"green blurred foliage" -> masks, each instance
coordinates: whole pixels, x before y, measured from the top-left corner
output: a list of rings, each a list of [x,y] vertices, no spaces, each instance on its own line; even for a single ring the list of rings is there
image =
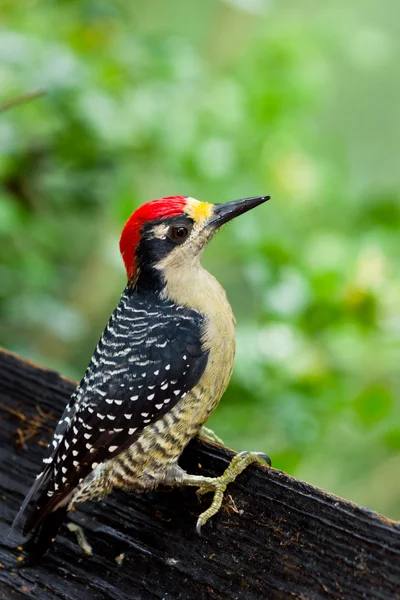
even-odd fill
[[[393,517],[400,518],[400,287],[399,118],[398,44],[400,24],[398,3],[389,0],[382,11],[372,0],[338,1],[327,7],[316,1],[205,0],[201,3],[119,0],[52,2],[2,0],[0,46],[0,92],[2,101],[44,86],[48,95],[0,114],[0,283],[1,305],[0,344],[79,379],[124,284],[124,273],[118,253],[118,236],[125,219],[141,202],[166,195],[185,194],[216,203],[249,195],[272,194],[272,201],[222,230],[206,253],[205,264],[226,287],[237,318],[238,353],[233,380],[210,424],[230,447],[268,451],[278,468]]]

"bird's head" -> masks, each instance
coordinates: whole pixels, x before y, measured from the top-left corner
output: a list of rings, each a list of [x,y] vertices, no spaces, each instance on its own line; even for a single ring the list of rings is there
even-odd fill
[[[247,198],[222,204],[213,204],[182,196],[172,196],[151,201],[141,206],[130,216],[123,229],[120,240],[120,249],[129,281],[134,282],[140,279],[149,283],[155,279],[159,279],[165,266],[174,269],[178,269],[199,263],[202,251],[214,234],[223,224],[268,200],[269,196]]]

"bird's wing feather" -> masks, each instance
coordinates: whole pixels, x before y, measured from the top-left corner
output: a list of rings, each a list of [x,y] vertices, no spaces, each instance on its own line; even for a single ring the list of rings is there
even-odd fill
[[[36,513],[36,517],[29,527],[36,526],[42,515],[47,514],[70,494],[72,489],[100,463],[117,455],[132,444],[144,428],[157,420],[170,410],[199,380],[206,366],[208,355],[202,345],[203,317],[195,311],[166,302],[142,300],[125,292],[111,318],[94,353],[86,374],[72,397],[54,434],[52,455],[44,460],[51,469],[51,476],[45,491],[47,498],[41,500],[42,509]]]

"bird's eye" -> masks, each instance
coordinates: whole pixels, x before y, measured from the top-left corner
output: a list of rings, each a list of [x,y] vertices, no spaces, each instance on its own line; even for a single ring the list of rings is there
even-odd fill
[[[171,227],[169,231],[169,236],[173,241],[178,242],[183,242],[187,237],[189,232],[187,228],[183,226],[179,226],[177,227]]]

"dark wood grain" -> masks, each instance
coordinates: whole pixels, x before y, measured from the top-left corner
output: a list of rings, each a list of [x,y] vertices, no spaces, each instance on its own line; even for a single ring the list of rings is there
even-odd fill
[[[93,548],[93,557],[84,556],[72,533],[64,526],[51,552],[39,567],[18,568],[20,536],[7,537],[10,525],[27,490],[38,471],[50,434],[75,383],[7,352],[0,350],[0,495],[0,598],[8,600],[18,598],[85,600],[113,599],[118,600],[255,599],[365,599],[394,600],[400,597],[400,526],[374,513],[296,480],[279,471],[252,465],[229,489],[222,511],[205,526],[200,539],[195,532],[196,517],[210,501],[209,495],[198,500],[193,489],[162,491],[142,496],[119,492],[98,503],[87,503],[71,514],[71,520],[82,525]],[[190,444],[180,463],[191,472],[219,475],[230,461],[231,451],[196,440]],[[21,449],[16,448],[17,428],[25,435],[32,429],[28,422],[38,419],[38,409],[52,415],[39,419],[43,424]],[[126,556],[119,566],[114,559],[122,553]]]

